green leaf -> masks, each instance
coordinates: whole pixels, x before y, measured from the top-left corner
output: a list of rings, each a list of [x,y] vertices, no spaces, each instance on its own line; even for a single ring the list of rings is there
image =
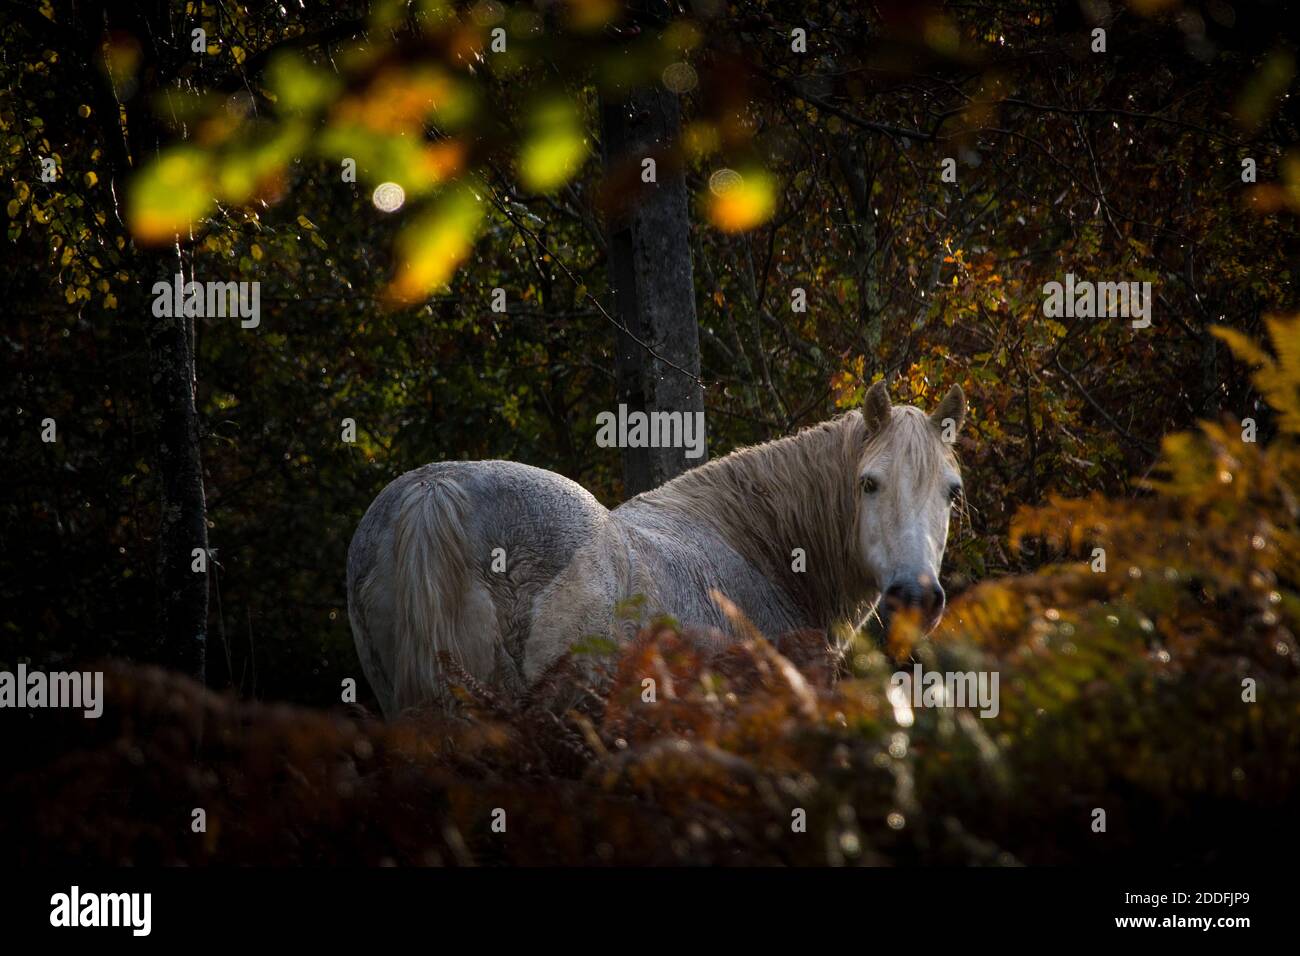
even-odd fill
[[[521,151],[518,164],[519,175],[525,188],[534,192],[554,192],[574,176],[589,154],[589,148],[576,109],[566,100],[558,98],[547,102],[536,111],[531,123],[532,130]]]
[[[209,212],[214,204],[211,170],[207,156],[198,149],[182,148],[170,152],[141,171],[135,183],[128,210],[128,223],[136,237],[146,243],[167,242],[178,233],[187,231],[191,224]]]

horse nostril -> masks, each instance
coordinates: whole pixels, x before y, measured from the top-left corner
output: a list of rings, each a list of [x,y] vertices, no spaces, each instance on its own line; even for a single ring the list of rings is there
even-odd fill
[[[886,603],[893,609],[924,609],[926,602],[923,589],[914,583],[890,585],[885,594]]]
[[[918,581],[891,585],[884,591],[884,602],[889,609],[898,610],[909,608],[920,610],[931,616],[943,607],[945,597],[943,589],[936,583],[925,579]]]
[[[925,608],[929,613],[933,613],[939,610],[944,606],[945,598],[945,594],[941,586],[935,583],[923,588],[925,604]]]

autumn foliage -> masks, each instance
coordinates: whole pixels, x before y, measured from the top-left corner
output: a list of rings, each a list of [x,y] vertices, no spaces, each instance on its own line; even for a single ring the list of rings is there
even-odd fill
[[[1293,851],[1300,761],[1300,320],[1294,252],[1300,233],[1300,120],[1295,47],[1270,3],[767,0],[680,4],[653,21],[616,2],[235,4],[8,3],[0,47],[0,182],[7,240],[0,364],[0,669],[107,664],[105,716],[0,709],[0,843],[17,862],[342,864],[1203,862]],[[954,383],[971,399],[958,450],[966,486],[942,568],[951,603],[937,633],[854,634],[833,654],[823,634],[755,635],[734,645],[654,621],[625,648],[585,647],[560,660],[520,702],[505,702],[460,674],[455,716],[414,713],[391,725],[337,702],[341,681],[361,681],[344,596],[346,547],[368,502],[395,476],[431,461],[501,458],[559,471],[610,505],[627,498],[618,455],[592,444],[595,417],[620,399],[608,228],[644,169],[605,162],[601,109],[642,84],[678,97],[681,133],[649,157],[684,176],[710,455],[776,438],[859,405],[872,382],[888,379],[895,401],[929,408]],[[167,529],[168,400],[194,404],[181,446],[192,451],[209,555],[205,686],[148,665],[192,666],[158,626],[161,549],[195,545]],[[262,322],[155,323],[150,289],[176,275],[261,284]],[[914,665],[1000,675],[999,714],[913,706],[889,691],[893,673]],[[1066,277],[1152,284],[1155,320],[1046,315],[1045,286]],[[184,330],[177,388],[159,388],[158,328]]]
[[[996,670],[1001,676],[1000,714],[985,720],[970,709],[916,708],[890,691],[890,675],[900,666],[863,635],[835,656],[819,633],[731,643],[658,624],[610,656],[607,682],[589,687],[581,651],[557,662],[521,702],[505,703],[461,674],[455,717],[413,713],[388,726],[358,710],[329,712],[235,701],[165,672],[114,664],[109,670],[104,718],[8,716],[5,762],[19,771],[2,785],[0,835],[22,862],[521,864],[572,863],[811,864],[1201,862],[1254,858],[1295,848],[1291,819],[1300,782],[1300,548],[1297,320],[1272,322],[1277,358],[1246,342],[1231,343],[1279,414],[1282,433],[1269,445],[1242,443],[1236,429],[1217,422],[1166,440],[1160,477],[1141,500],[1060,500],[1018,515],[1014,537],[1085,557],[973,588],[951,607],[939,631],[911,647],[911,658],[934,670]],[[194,807],[206,809],[207,832],[190,831]],[[549,705],[563,688],[572,703],[562,714]],[[1096,808],[1107,810],[1106,831],[1091,827]],[[1106,570],[1096,572],[1093,547],[1105,549]],[[505,833],[491,826],[504,810]]]

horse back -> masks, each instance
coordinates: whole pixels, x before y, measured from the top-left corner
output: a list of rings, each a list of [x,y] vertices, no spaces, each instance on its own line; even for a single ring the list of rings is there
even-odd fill
[[[648,596],[653,606],[688,628],[715,628],[725,633],[734,633],[734,628],[710,595],[715,589],[730,599],[761,632],[773,636],[812,625],[798,611],[791,597],[709,524],[678,513],[650,500],[635,498],[610,513],[626,537],[634,580],[633,587]]]

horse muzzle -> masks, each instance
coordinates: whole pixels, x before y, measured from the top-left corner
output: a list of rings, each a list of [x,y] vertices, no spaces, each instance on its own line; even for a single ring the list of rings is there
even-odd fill
[[[912,615],[924,632],[930,631],[939,621],[945,606],[945,592],[936,579],[927,572],[913,577],[895,578],[883,591],[881,603],[881,618],[887,634],[893,615]]]

